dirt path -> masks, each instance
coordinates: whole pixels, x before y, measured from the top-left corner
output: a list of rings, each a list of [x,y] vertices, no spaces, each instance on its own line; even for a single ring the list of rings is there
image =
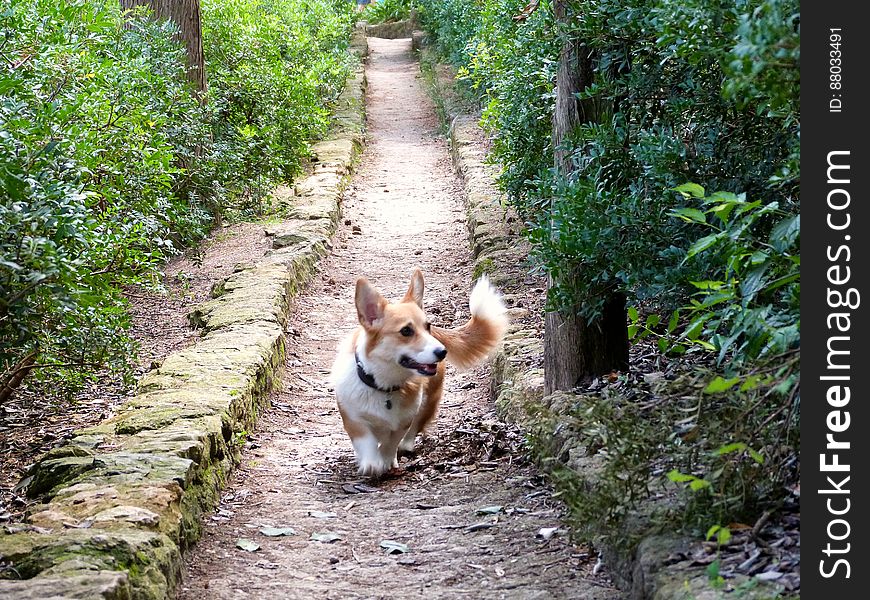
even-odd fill
[[[449,372],[441,414],[414,456],[403,460],[403,474],[380,482],[364,481],[356,475],[352,452],[326,381],[338,340],[356,324],[352,298],[355,279],[365,274],[393,300],[404,294],[412,268],[420,265],[426,276],[425,306],[435,323],[448,326],[467,318],[467,292],[471,279],[460,184],[454,175],[444,140],[438,137],[432,108],[419,83],[417,66],[410,54],[410,41],[370,39],[368,110],[369,144],[344,204],[344,225],[318,278],[297,301],[289,329],[288,366],[282,390],[274,393],[257,431],[248,436],[244,461],[233,477],[199,544],[190,551],[179,598],[186,600],[209,598],[389,598],[397,595],[428,598],[617,598],[602,574],[592,575],[595,561],[584,549],[571,544],[560,520],[564,509],[530,464],[523,460],[522,436],[498,420],[490,403],[485,368],[469,373]],[[259,530],[264,527],[293,528],[295,535],[269,537]],[[392,554],[380,545],[386,539],[408,546],[409,552]],[[330,543],[309,539],[314,533],[334,533],[341,538]],[[261,546],[251,553],[235,546],[241,537]]]

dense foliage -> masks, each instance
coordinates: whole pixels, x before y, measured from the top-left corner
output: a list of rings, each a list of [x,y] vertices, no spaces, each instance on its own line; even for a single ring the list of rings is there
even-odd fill
[[[500,182],[527,221],[541,266],[563,283],[551,291],[551,304],[596,318],[606,293],[619,286],[638,302],[655,300],[659,309],[675,309],[692,292],[691,281],[725,281],[734,277],[733,255],[747,249],[755,266],[765,257],[753,252],[767,243],[777,219],[790,224],[798,211],[799,107],[799,18],[794,0],[715,2],[704,0],[676,3],[655,0],[570,2],[566,21],[556,27],[549,2],[525,4],[522,0],[431,0],[424,4],[427,25],[436,35],[444,55],[458,64],[479,92],[484,106],[483,122],[494,135],[494,158],[503,168]],[[564,39],[580,39],[594,60],[595,80],[582,95],[598,106],[598,118],[578,128],[564,145],[574,170],[568,175],[554,171],[551,133],[556,65]],[[764,214],[726,234],[736,248],[699,249],[693,244],[706,233],[677,209],[705,209],[701,196],[680,193],[676,187],[691,182],[723,194],[743,194],[749,203],[776,204],[776,214]],[[797,322],[797,250],[796,227],[792,235],[769,254],[789,255],[786,290],[763,298],[775,319],[793,327]],[[728,328],[740,319],[725,318],[709,331],[719,349],[728,351],[717,342],[739,332]],[[712,210],[708,227],[728,228],[723,211]],[[778,351],[797,342],[793,337],[769,349]],[[760,273],[746,264],[741,274]],[[579,273],[583,277],[559,278],[562,273]],[[738,304],[747,299],[739,293],[732,298]]]
[[[215,149],[221,160],[223,173],[237,175],[222,178],[230,193],[230,209],[258,210],[263,197],[277,180],[291,178],[299,172],[302,157],[307,153],[307,141],[324,133],[328,124],[329,106],[342,90],[350,66],[347,45],[352,15],[350,3],[342,0],[275,0],[265,4],[259,0],[202,0],[203,43],[206,59]]]
[[[631,304],[630,333],[634,339],[657,339],[661,353],[709,352],[727,388],[745,392],[710,403],[702,445],[713,451],[738,442],[777,458],[765,467],[765,476],[783,476],[786,456],[768,444],[797,437],[781,432],[796,429],[799,376],[793,365],[799,344],[799,10],[797,0],[689,0],[677,3],[660,0],[570,0],[565,19],[555,20],[552,0],[424,0],[424,23],[436,38],[441,54],[459,67],[482,100],[483,120],[494,140],[493,160],[501,166],[501,185],[527,224],[537,264],[556,281],[548,299],[551,307],[597,318],[608,293],[625,291]],[[570,172],[554,169],[551,120],[555,105],[555,78],[564,41],[579,41],[592,61],[594,78],[579,99],[595,107],[595,116],[572,132],[559,150],[569,156]],[[672,449],[678,467],[699,477],[708,468],[720,473],[697,447],[691,457]],[[740,428],[723,417],[743,414],[751,406],[760,418],[757,429]],[[610,438],[634,447],[646,441],[612,432]],[[650,464],[645,458],[636,464],[648,472]],[[619,450],[613,447],[611,457],[618,462]]]
[[[287,0],[268,3],[268,11],[260,2],[203,2],[211,93],[204,103],[194,96],[185,76],[183,48],[173,40],[173,24],[156,22],[143,12],[127,15],[124,28],[118,1],[80,0],[59,3],[46,0],[3,0],[0,12],[0,181],[0,389],[32,362],[39,375],[66,368],[67,384],[105,364],[121,372],[130,366],[131,342],[124,332],[128,319],[120,289],[125,284],[153,284],[158,266],[171,253],[202,236],[226,212],[250,207],[251,197],[262,196],[274,181],[296,174],[308,139],[325,131],[328,106],[343,85],[348,66],[345,52],[351,19],[351,6],[337,0]]]
[[[415,8],[415,0],[378,0],[365,6],[362,12],[361,18],[372,24],[394,22],[410,18],[412,9]]]

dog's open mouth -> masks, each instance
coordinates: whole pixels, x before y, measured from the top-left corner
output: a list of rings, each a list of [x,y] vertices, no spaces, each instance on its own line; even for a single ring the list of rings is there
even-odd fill
[[[403,356],[399,361],[400,366],[413,370],[416,370],[419,374],[430,377],[435,375],[437,371],[437,363],[426,364],[417,362],[407,356]]]

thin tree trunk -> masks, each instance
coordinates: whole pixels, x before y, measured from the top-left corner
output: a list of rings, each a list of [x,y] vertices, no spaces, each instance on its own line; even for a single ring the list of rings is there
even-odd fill
[[[31,371],[39,354],[39,350],[34,350],[27,355],[13,368],[2,376],[4,381],[0,382],[0,407],[8,399],[9,399]]]
[[[203,98],[207,88],[202,42],[200,0],[120,0],[121,9],[125,10],[144,5],[151,8],[156,18],[172,20],[179,28],[178,38],[185,46],[187,51],[188,67],[187,73],[189,78]]]
[[[614,370],[622,370],[628,367],[628,344],[624,294],[614,293],[606,299],[602,316],[591,325],[574,311],[548,312],[545,316],[544,354],[545,394],[572,388],[584,379]],[[576,95],[592,84],[594,76],[592,56],[582,40],[567,39],[561,49],[556,85],[556,101],[553,120],[554,165],[562,175],[569,176],[573,169],[569,153],[561,146],[581,124],[597,121],[598,109],[593,100],[578,100]],[[564,23],[568,20],[568,0],[555,0],[554,11],[557,22]],[[583,273],[574,273],[568,276],[575,278],[583,277]],[[549,280],[548,284],[551,288],[556,282]]]

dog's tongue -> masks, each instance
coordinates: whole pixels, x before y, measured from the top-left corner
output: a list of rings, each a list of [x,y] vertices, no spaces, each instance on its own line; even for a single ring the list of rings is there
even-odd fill
[[[434,375],[437,371],[437,364],[418,364],[417,369],[421,374],[430,375]]]
[[[404,367],[415,370],[420,374],[426,376],[434,376],[437,372],[437,363],[428,363],[430,364],[419,363],[407,357],[403,357],[400,361],[399,364]]]

